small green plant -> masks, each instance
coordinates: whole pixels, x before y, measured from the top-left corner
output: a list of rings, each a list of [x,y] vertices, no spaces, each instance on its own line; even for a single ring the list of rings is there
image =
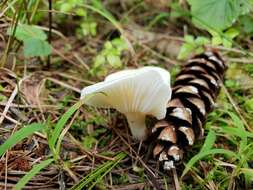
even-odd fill
[[[238,36],[240,33],[240,31],[238,29],[231,27],[221,34],[215,31],[211,30],[209,30],[212,36],[212,45],[218,45],[222,44],[223,46],[228,48],[232,47],[232,43],[234,38]]]
[[[66,0],[61,0],[56,2],[56,8],[65,13],[75,13],[79,18],[80,16],[80,28],[79,26],[76,30],[76,33],[79,38],[81,38],[84,36],[96,36],[97,32],[97,24],[92,15],[88,12],[86,8],[82,6],[85,2],[86,1],[80,0],[70,0],[64,1]]]
[[[195,40],[194,37],[191,35],[186,35],[184,38],[185,41],[181,48],[179,53],[178,55],[178,59],[184,59],[186,58],[192,53],[198,54],[203,52],[204,50],[203,46],[210,43],[210,40],[208,38],[204,37],[197,37]]]
[[[15,32],[10,28],[9,29],[7,33],[10,35],[12,35],[24,44],[24,55],[25,57],[44,56],[50,55],[52,51],[52,48],[50,44],[46,41],[47,37],[47,36],[44,31],[39,28],[38,26],[32,25],[22,24],[18,24],[16,29]]]
[[[122,38],[116,38],[111,41],[109,41],[105,42],[104,47],[101,52],[98,53],[94,60],[94,64],[90,72],[91,72],[92,75],[103,75],[107,74],[107,64],[113,68],[118,68],[122,67],[121,56],[122,53],[125,49],[126,51],[128,47],[124,39]]]
[[[87,13],[85,9],[82,8],[81,9],[79,5],[85,2],[82,0],[60,0],[56,2],[56,7],[62,12],[73,12],[79,16],[87,16]]]
[[[79,32],[83,34],[83,36],[89,36],[87,35],[96,36],[97,32],[97,23],[95,21],[88,19],[86,20],[84,20],[86,21],[81,23],[81,28],[80,26]]]

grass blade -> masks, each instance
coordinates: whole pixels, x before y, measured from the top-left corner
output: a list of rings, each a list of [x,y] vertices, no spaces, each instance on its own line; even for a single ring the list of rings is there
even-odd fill
[[[115,158],[115,160],[113,161],[108,161],[100,166],[88,175],[83,178],[80,182],[71,188],[71,190],[80,190],[84,189],[84,187],[90,183],[94,180],[95,180],[89,188],[90,189],[95,186],[98,182],[102,180],[102,178],[116,166],[126,155],[126,154],[122,152],[113,158]]]
[[[212,148],[214,143],[216,139],[216,135],[214,131],[210,130],[207,136],[203,146],[202,147],[200,151],[200,152],[204,152],[210,150]]]
[[[120,153],[120,155],[117,155],[117,158],[113,163],[103,174],[98,177],[94,183],[90,186],[88,190],[92,190],[93,187],[102,180],[105,175],[107,175],[107,173],[109,173],[122,159],[127,155],[123,153]]]
[[[66,111],[57,123],[52,133],[52,136],[51,134],[48,142],[51,150],[53,150],[57,140],[61,133],[61,132],[68,120],[76,111],[77,110],[83,105],[84,101],[82,100],[79,101]]]
[[[34,123],[24,127],[17,131],[4,142],[0,147],[0,156],[1,156],[9,149],[22,140],[32,134],[37,131],[40,131],[44,129],[45,128],[45,124],[38,123]]]
[[[198,153],[198,154],[191,158],[189,162],[186,165],[181,177],[183,177],[191,168],[196,162],[209,155],[222,154],[232,157],[237,159],[238,157],[239,156],[235,153],[231,151],[223,149],[214,149],[210,150]]]
[[[54,159],[49,159],[45,160],[38,164],[33,166],[33,167],[26,175],[21,178],[15,186],[14,188],[15,190],[19,190],[23,189],[24,186],[25,188],[26,183],[30,180],[38,173],[44,168],[54,161]]]

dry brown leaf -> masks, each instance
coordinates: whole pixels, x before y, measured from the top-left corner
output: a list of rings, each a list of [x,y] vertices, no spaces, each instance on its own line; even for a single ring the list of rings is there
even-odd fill
[[[28,76],[21,80],[20,85],[20,90],[24,98],[27,102],[29,104],[34,106],[38,106],[43,104],[42,100],[40,98],[40,94],[44,86],[44,83],[47,76],[46,73],[42,72],[36,72]]]

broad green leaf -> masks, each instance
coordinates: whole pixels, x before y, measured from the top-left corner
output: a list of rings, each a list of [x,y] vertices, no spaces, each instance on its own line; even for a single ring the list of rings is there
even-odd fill
[[[51,54],[52,50],[52,48],[51,46],[47,41],[36,38],[31,38],[24,40],[24,53],[25,57],[43,56],[47,56]]]
[[[240,14],[241,10],[237,0],[188,0],[189,4],[191,5],[191,9],[192,19],[196,26],[204,28],[208,30],[210,29],[210,27],[221,31],[229,27],[230,27]]]
[[[48,159],[43,161],[39,164],[33,166],[33,167],[26,175],[21,178],[15,186],[14,188],[15,190],[19,190],[23,189],[28,182],[38,173],[44,168],[48,166],[48,165],[54,161],[54,159]]]
[[[209,155],[222,154],[226,155],[230,157],[238,159],[238,155],[235,153],[231,151],[223,149],[212,149],[210,150],[201,152],[196,155],[190,159],[190,160],[186,165],[182,175],[183,176],[189,171],[196,162]]]
[[[47,36],[44,31],[34,25],[20,24],[19,24],[16,29],[16,31],[14,35],[17,39],[23,42],[24,42],[24,55],[25,57],[42,56],[46,56],[51,54],[52,50],[52,48],[50,44],[46,41],[47,37]],[[8,32],[9,35],[13,34],[12,33],[11,29],[9,29]]]
[[[38,123],[34,123],[27,126],[23,127],[19,130],[17,131],[6,140],[0,147],[0,157],[9,149],[18,143],[25,138],[31,135],[35,132],[43,130],[45,128],[45,124]]]
[[[19,24],[16,29],[15,35],[14,35],[18,40],[23,41],[28,40],[26,39],[34,38],[42,40],[46,40],[47,38],[47,36],[44,31],[34,25],[20,24]],[[10,35],[12,34],[12,32],[10,28],[7,33]]]

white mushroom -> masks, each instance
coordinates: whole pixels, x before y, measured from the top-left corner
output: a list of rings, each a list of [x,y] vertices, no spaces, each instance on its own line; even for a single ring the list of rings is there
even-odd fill
[[[96,107],[113,108],[126,115],[126,117],[133,136],[137,139],[142,140],[146,138],[147,134],[147,130],[145,122],[145,115],[152,115],[159,119],[163,119],[166,114],[166,106],[171,97],[170,76],[169,72],[163,69],[156,67],[150,67],[152,66],[136,69],[126,70],[114,73],[106,77],[104,81],[84,88],[81,93],[81,98],[88,97],[85,101],[87,105],[95,106]]]

